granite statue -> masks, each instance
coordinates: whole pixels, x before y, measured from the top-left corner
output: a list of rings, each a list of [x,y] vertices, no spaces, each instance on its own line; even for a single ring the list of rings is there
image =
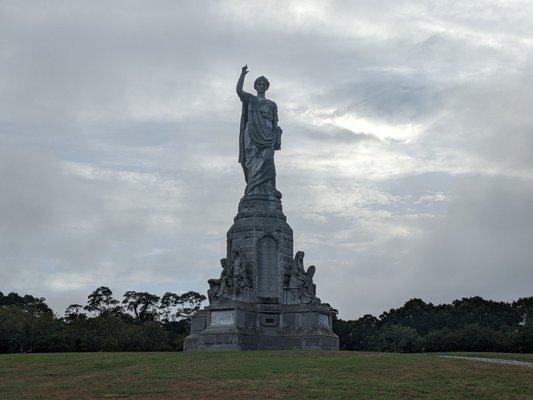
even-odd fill
[[[239,162],[242,167],[246,184],[244,194],[238,205],[238,211],[226,236],[226,257],[220,260],[221,269],[219,279],[208,279],[208,291],[209,305],[195,314],[191,319],[191,333],[184,341],[184,351],[283,349],[311,349],[338,350],[338,337],[332,332],[332,310],[316,296],[315,266],[303,267],[304,251],[293,252],[293,232],[283,212],[281,202],[282,194],[276,187],[275,152],[281,149],[281,129],[278,124],[278,111],[276,103],[266,98],[265,94],[270,85],[267,78],[261,76],[254,81],[255,95],[244,91],[244,81],[249,68],[245,65],[242,70],[235,89],[242,103],[239,136]]]
[[[231,275],[226,258],[222,258],[220,262],[222,269],[221,273],[220,278],[216,279],[209,279],[208,282],[210,288],[208,290],[208,299],[211,304],[216,300],[222,298],[231,296],[232,289],[231,286],[232,282]]]
[[[235,246],[231,252],[230,259],[224,258],[220,260],[222,269],[220,278],[216,279],[209,279],[208,283],[210,287],[208,290],[208,298],[210,303],[225,301],[232,299],[239,300],[244,300],[241,295],[249,288],[253,287],[252,280],[249,275],[244,254],[239,246]]]
[[[256,95],[244,91],[243,87],[245,76],[248,72],[246,64],[242,69],[236,88],[237,93],[242,103],[242,107],[239,140],[239,162],[242,166],[246,183],[245,194],[273,194],[280,197],[280,193],[276,189],[276,173],[274,159],[275,150],[281,150],[281,136],[282,130],[278,125],[278,114],[276,102],[266,99],[265,94],[271,84],[265,76],[258,77],[254,83]]]
[[[312,265],[306,270],[304,269],[303,262],[304,252],[299,250],[296,254],[292,264],[292,268],[289,282],[288,289],[295,292],[296,296],[295,297],[302,303],[320,303],[320,299],[316,298],[316,286],[313,282],[313,277],[315,273],[316,269],[314,265]]]
[[[237,294],[241,292],[246,288],[252,287],[252,281],[248,273],[247,266],[244,254],[241,249],[236,245],[232,252],[232,264],[231,269],[233,273],[233,286],[234,290]]]

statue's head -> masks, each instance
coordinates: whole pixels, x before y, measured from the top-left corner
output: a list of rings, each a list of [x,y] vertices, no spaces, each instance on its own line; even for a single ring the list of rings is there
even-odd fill
[[[270,85],[270,84],[267,78],[263,76],[259,76],[254,82],[254,89],[259,93],[260,93],[264,94],[268,89]]]
[[[296,255],[295,256],[296,259],[299,260],[303,260],[305,253],[302,251],[297,251]]]

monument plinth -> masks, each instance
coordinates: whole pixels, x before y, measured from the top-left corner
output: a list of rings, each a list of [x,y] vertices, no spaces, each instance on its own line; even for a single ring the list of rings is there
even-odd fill
[[[184,351],[215,350],[302,349],[324,349],[337,350],[339,346],[338,338],[332,331],[332,311],[316,297],[316,287],[312,280],[316,267],[310,266],[306,271],[303,265],[304,252],[298,251],[293,258],[293,232],[282,211],[281,194],[275,187],[274,153],[281,148],[281,129],[278,124],[276,103],[263,97],[269,85],[267,78],[259,77],[254,84],[258,96],[247,93],[242,90],[245,75],[248,71],[245,65],[237,84],[237,92],[243,103],[239,141],[239,161],[243,168],[246,184],[245,194],[240,201],[237,214],[227,234],[227,256],[221,260],[222,271],[219,279],[209,279],[208,297],[210,305],[196,313],[191,320],[191,333],[184,341]]]

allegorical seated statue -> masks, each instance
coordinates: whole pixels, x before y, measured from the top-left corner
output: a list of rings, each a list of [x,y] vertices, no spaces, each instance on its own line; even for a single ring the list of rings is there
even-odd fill
[[[222,271],[219,279],[209,279],[208,283],[210,287],[208,290],[208,297],[210,304],[216,299],[224,297],[231,297],[232,287],[231,287],[233,282],[232,278],[232,274],[230,270],[230,266],[228,263],[226,258],[222,258],[220,261],[222,269]]]
[[[267,78],[263,76],[258,77],[253,84],[257,93],[254,95],[243,91],[243,87],[245,76],[248,72],[246,64],[242,69],[236,88],[237,93],[243,104],[242,108],[239,141],[239,162],[242,166],[246,182],[245,195],[251,194],[272,195],[281,198],[281,193],[276,190],[276,174],[274,160],[274,153],[281,148],[281,129],[278,125],[278,115],[276,103],[265,98],[265,94],[270,84]]]
[[[298,251],[292,263],[292,268],[289,283],[289,289],[296,291],[299,300],[303,303],[317,303],[321,301],[316,296],[316,286],[313,282],[313,277],[316,270],[315,266],[310,266],[306,272],[303,265],[304,251]]]
[[[251,279],[249,278],[246,267],[246,261],[244,255],[239,246],[235,246],[232,252],[232,264],[231,268],[233,273],[233,287],[236,292],[239,292],[243,289],[247,287],[251,287],[252,285]]]
[[[230,256],[230,262],[225,258],[220,260],[222,268],[220,279],[209,279],[208,283],[210,287],[208,290],[208,297],[211,304],[214,300],[230,299],[242,293],[245,288],[252,287],[252,282],[247,272],[246,265],[246,261],[244,255],[239,246],[235,246],[232,250]]]

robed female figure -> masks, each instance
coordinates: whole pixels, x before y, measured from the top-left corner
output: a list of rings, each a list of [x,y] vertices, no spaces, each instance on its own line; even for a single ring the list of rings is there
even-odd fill
[[[236,88],[237,93],[242,102],[242,109],[239,139],[239,162],[242,166],[246,182],[245,195],[253,194],[282,196],[276,189],[276,174],[274,162],[274,153],[281,148],[281,129],[278,125],[278,115],[276,103],[265,98],[265,93],[269,86],[269,80],[263,76],[255,80],[254,87],[258,94],[254,95],[243,91],[244,78],[248,71],[247,66],[243,66]]]

